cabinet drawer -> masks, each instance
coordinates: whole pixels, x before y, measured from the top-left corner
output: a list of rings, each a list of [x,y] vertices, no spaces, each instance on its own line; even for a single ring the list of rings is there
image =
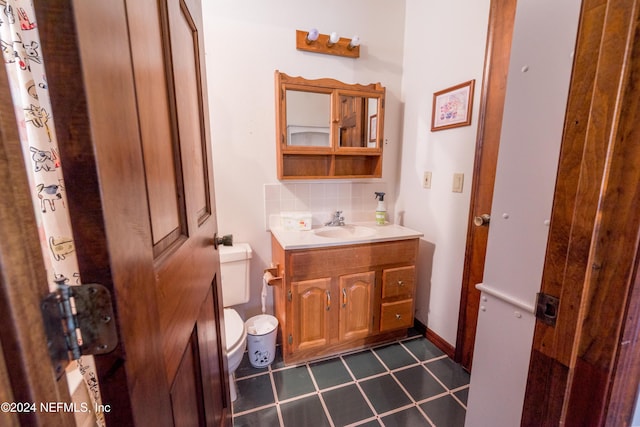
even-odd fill
[[[397,241],[316,249],[289,251],[286,274],[293,280],[303,280],[320,277],[335,276],[360,271],[366,271],[387,265],[414,264],[417,256],[417,238],[408,240]]]
[[[384,303],[381,306],[380,332],[411,327],[413,324],[413,316],[412,314],[413,300],[403,300],[398,302]]]
[[[412,296],[414,291],[415,277],[415,266],[408,266],[404,267],[385,269],[382,276],[382,298],[384,299],[392,297],[405,296]]]

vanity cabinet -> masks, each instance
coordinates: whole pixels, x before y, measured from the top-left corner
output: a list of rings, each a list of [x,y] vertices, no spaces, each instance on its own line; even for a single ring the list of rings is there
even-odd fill
[[[282,279],[274,289],[275,312],[281,327],[280,332],[285,363],[296,363],[392,340],[405,336],[408,328],[413,325],[415,278],[415,265],[418,247],[418,239],[305,249],[283,250],[275,236],[272,240],[272,255]]]

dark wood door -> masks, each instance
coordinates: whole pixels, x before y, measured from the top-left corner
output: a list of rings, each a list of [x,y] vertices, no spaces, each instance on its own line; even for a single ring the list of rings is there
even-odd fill
[[[366,147],[365,135],[364,118],[366,115],[365,98],[359,96],[341,95],[339,99],[339,117],[340,147]]]
[[[213,243],[217,231],[207,105],[200,1],[193,0],[43,1],[36,2],[36,8],[68,198],[82,281],[102,283],[111,289],[116,306],[120,344],[114,353],[96,359],[103,402],[112,409],[106,415],[108,425],[219,425],[231,423],[219,277],[219,259]]]
[[[496,169],[509,64],[516,4],[516,0],[491,0],[484,73],[476,149],[467,238],[455,354],[455,360],[467,369],[471,370],[478,316],[480,293],[474,285],[482,282],[487,245],[489,224],[475,225],[474,218],[491,213]]]
[[[536,321],[522,421],[522,426],[631,426],[640,380],[640,356],[638,334],[640,327],[640,263],[638,240],[640,233],[640,144],[640,74],[639,1],[583,1],[563,135],[550,231],[544,266],[541,292],[559,298],[556,324],[552,325]]]

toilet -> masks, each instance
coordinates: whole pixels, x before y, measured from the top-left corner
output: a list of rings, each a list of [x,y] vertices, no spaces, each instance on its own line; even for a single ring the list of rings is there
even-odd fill
[[[234,246],[220,246],[219,251],[221,271],[222,299],[224,307],[226,346],[228,363],[230,392],[232,401],[236,401],[237,395],[234,373],[240,364],[247,344],[247,333],[243,319],[232,306],[248,303],[250,293],[249,264],[252,254],[252,248],[246,243],[234,243]]]

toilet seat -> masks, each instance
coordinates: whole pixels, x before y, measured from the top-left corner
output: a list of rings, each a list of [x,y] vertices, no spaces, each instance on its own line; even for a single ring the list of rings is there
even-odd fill
[[[229,308],[224,308],[225,329],[226,341],[226,347],[228,354],[237,346],[243,342],[245,334],[245,324],[236,310]]]

